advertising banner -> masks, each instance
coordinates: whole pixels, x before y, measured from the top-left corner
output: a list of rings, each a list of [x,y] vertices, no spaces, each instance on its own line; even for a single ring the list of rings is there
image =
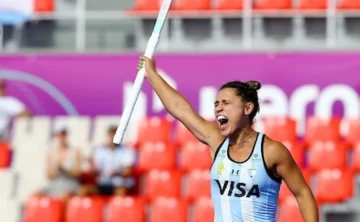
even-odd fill
[[[227,81],[238,80],[258,80],[264,85],[260,91],[261,107],[260,117],[267,116],[291,116],[301,121],[308,115],[316,115],[328,117],[334,115],[349,117],[360,115],[360,53],[287,53],[275,54],[255,53],[243,54],[161,54],[156,57],[158,69],[171,85],[181,92],[190,102],[196,110],[206,117],[211,117],[213,113],[213,105],[218,88]],[[129,95],[137,70],[138,55],[134,54],[127,55],[80,55],[0,56],[0,78],[8,80],[8,94],[17,97],[29,107],[35,115],[120,115]],[[157,97],[151,89],[149,84],[145,81],[134,115],[138,117],[146,115],[166,115],[166,112]]]

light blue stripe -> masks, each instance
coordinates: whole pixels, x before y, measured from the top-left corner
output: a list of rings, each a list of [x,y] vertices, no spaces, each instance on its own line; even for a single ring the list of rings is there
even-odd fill
[[[222,149],[221,147],[215,161],[214,165],[213,178],[215,179],[212,181],[213,185],[211,189],[211,190],[213,197],[213,201],[215,213],[214,217],[215,215],[214,221],[219,222],[223,222],[222,217],[221,197],[217,183],[215,180],[219,180],[218,171],[218,166],[223,160],[223,159],[220,154]]]
[[[240,181],[241,181],[241,173],[239,177],[238,175],[237,177],[236,172],[234,172],[234,175],[236,175],[236,180],[232,180],[232,179],[230,180],[235,182],[232,197],[230,197],[230,209],[232,217],[232,220],[235,222],[242,222],[241,220],[242,216],[241,199],[237,197],[234,197],[234,193],[237,192],[236,183]],[[232,167],[232,169],[236,170],[239,169],[239,170],[241,169],[239,165],[231,161]],[[240,217],[235,217],[238,216]]]
[[[164,1],[162,5],[161,6],[159,14],[153,31],[154,34],[160,34],[164,25],[165,24],[168,12],[171,5],[171,1],[166,0],[162,0]]]
[[[263,164],[262,161],[257,162],[253,159],[256,154],[261,157],[261,141],[263,137],[263,134],[259,133],[254,150],[254,151],[251,158],[251,164],[253,169],[256,169],[257,173],[261,174],[261,176],[259,177],[255,177],[254,182],[254,184],[259,184],[259,181],[255,178],[263,178],[261,168],[263,168]],[[259,219],[259,213],[255,207],[256,205],[256,201],[257,200],[253,201],[253,202],[254,222],[261,222]],[[261,193],[261,190],[260,191]]]
[[[220,194],[218,190],[217,189],[217,185],[215,181],[212,181],[212,183],[214,183],[212,187],[211,186],[212,197],[214,208],[214,222],[223,222],[221,218],[221,206]],[[218,179],[217,177],[216,179]],[[220,214],[218,214],[219,212]]]
[[[24,23],[30,20],[31,17],[30,16],[23,13],[13,11],[3,10],[5,9],[0,9],[0,24],[3,25],[8,25],[19,24]]]
[[[153,33],[158,34],[160,34],[162,30],[163,26],[164,25],[166,20],[164,19],[160,19],[160,20],[158,19],[155,25]]]
[[[261,152],[261,144],[263,136],[263,134],[259,133],[253,153],[250,162],[251,160],[252,167],[254,170],[255,168],[257,172],[255,173],[262,175],[259,177],[255,177],[254,182],[254,184],[259,184],[259,180],[255,178],[263,178],[262,171],[261,169],[264,168],[262,160],[258,162],[254,161],[253,162],[254,155],[258,154],[256,155],[262,159]],[[259,213],[263,213],[262,212],[258,212],[256,208],[255,208],[257,200],[253,201],[253,208],[254,218],[254,222],[262,222],[259,217]],[[254,198],[256,197],[251,197]],[[267,209],[262,209],[265,210]],[[261,193],[261,190],[260,191]]]
[[[268,175],[265,168],[262,156],[261,148],[262,139],[264,135],[260,134],[252,157],[258,161],[253,161],[253,168],[256,169],[256,177],[253,184],[260,184],[265,182],[265,186],[260,187],[260,192],[269,196],[265,197],[263,195],[261,199],[256,199],[254,204],[253,212],[254,210],[254,216],[255,222],[274,222],[267,217],[274,214],[276,210],[271,208],[272,205],[277,203],[277,198],[272,194],[281,186],[277,182],[273,181]],[[257,158],[255,158],[254,154],[258,154]],[[254,208],[257,204],[258,208]]]
[[[222,154],[225,149],[228,145],[227,138],[226,140],[223,144],[219,149],[218,153],[212,168],[211,171],[211,191],[214,208],[214,221],[217,222],[226,222],[223,219],[221,201],[221,197],[218,186],[215,180],[219,180],[218,169],[218,165],[223,161],[225,156]]]

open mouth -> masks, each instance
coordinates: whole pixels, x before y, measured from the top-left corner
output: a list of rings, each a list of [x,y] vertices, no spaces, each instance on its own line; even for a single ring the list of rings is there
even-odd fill
[[[226,116],[220,115],[216,117],[218,118],[217,119],[220,124],[220,126],[222,126],[228,123],[228,118]]]

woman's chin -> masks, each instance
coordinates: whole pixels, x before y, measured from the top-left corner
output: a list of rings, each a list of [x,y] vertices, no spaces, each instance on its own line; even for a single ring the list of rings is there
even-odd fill
[[[231,132],[231,128],[229,124],[227,123],[228,124],[224,124],[220,126],[220,130],[221,134],[225,137],[229,136],[229,135]]]

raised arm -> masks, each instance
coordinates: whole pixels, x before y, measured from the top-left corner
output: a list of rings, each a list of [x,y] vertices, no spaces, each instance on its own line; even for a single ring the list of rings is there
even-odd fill
[[[204,143],[208,145],[212,148],[212,151],[215,151],[219,145],[224,139],[219,130],[217,125],[204,119],[196,113],[190,103],[178,92],[174,89],[157,73],[155,63],[154,61],[150,59],[145,57],[140,57],[141,61],[139,65],[139,69],[145,61],[146,74],[145,75],[150,83],[152,87],[159,97],[167,111],[175,118],[184,124],[187,129],[199,140]]]

